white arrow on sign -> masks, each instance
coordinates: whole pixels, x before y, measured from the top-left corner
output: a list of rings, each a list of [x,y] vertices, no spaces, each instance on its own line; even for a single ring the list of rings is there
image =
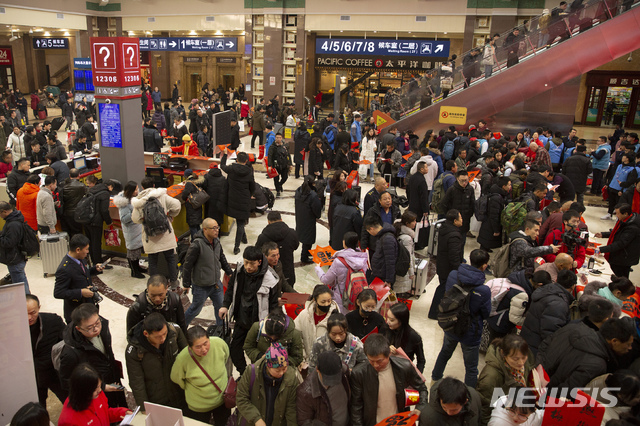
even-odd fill
[[[436,47],[436,48],[434,52],[435,53],[443,51],[444,46],[439,44]]]
[[[226,43],[226,45],[228,48],[232,48],[234,47],[234,43],[230,41]]]
[[[172,48],[176,46],[177,45],[175,41],[170,42],[169,44]]]

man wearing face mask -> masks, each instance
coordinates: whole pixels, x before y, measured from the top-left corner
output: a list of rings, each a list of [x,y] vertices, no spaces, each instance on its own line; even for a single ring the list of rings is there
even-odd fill
[[[247,365],[244,356],[243,347],[247,334],[253,323],[265,319],[269,313],[278,307],[278,275],[269,265],[259,248],[252,246],[247,246],[243,254],[243,264],[238,264],[230,280],[223,302],[223,307],[219,309],[219,317],[223,319],[229,315],[228,320],[236,320],[233,335],[229,346],[231,359],[238,370],[242,375]]]
[[[148,281],[146,290],[139,294],[136,300],[128,311],[126,320],[127,324],[127,332],[150,314],[154,312],[159,312],[165,319],[168,322],[177,324],[186,335],[187,328],[183,306],[177,293],[168,291],[168,282],[165,276],[157,274],[150,277]]]
[[[296,407],[298,424],[322,424],[336,426],[345,426],[349,424],[349,403],[350,389],[347,365],[342,362],[338,354],[331,351],[324,351],[318,357],[317,367],[311,370],[305,380],[297,389],[297,402]]]

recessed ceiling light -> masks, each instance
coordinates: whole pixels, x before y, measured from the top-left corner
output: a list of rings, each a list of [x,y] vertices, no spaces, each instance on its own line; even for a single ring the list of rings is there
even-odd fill
[[[64,36],[70,36],[70,34],[67,30],[65,33],[64,31]]]
[[[343,32],[343,30],[340,30],[340,32]]]
[[[50,34],[48,31],[44,33],[44,36],[50,36]]]
[[[446,31],[442,34],[446,34],[444,35],[448,34]]]
[[[195,30],[191,30],[189,33],[189,35],[197,35],[197,32]]]

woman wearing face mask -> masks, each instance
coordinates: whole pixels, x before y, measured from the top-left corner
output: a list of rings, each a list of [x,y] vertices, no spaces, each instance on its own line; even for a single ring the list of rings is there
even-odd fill
[[[305,360],[309,359],[312,347],[317,338],[325,335],[327,331],[327,322],[330,315],[333,311],[339,312],[338,304],[332,298],[333,292],[327,285],[316,285],[311,296],[305,305],[304,309],[295,320],[296,327],[302,334],[305,356]]]
[[[489,347],[485,356],[486,364],[480,374],[476,388],[481,396],[483,409],[482,417],[484,425],[490,418],[492,409],[491,400],[495,388],[501,388],[506,395],[511,387],[520,386],[526,387],[529,375],[534,365],[534,358],[527,343],[520,335],[508,334],[503,338],[494,340]]]
[[[223,393],[227,385],[230,372],[227,368],[227,361],[229,357],[229,349],[225,341],[217,337],[208,337],[206,331],[201,326],[192,326],[187,332],[188,347],[184,348],[177,356],[171,371],[171,380],[185,390],[185,397],[188,407],[183,411],[186,416],[205,423],[210,423],[212,417],[216,426],[225,426],[231,411],[224,406]]]
[[[410,312],[406,305],[402,303],[398,303],[390,307],[387,313],[386,323],[388,327],[383,333],[387,338],[391,346],[391,354],[394,355],[397,348],[401,348],[413,363],[415,358],[416,365],[419,371],[423,372],[426,362],[424,354],[422,338],[409,324]]]
[[[287,351],[289,355],[289,362],[292,366],[296,367],[302,363],[303,359],[303,344],[302,335],[296,324],[280,308],[272,311],[264,320],[254,323],[247,335],[243,349],[246,354],[253,363],[257,362],[266,352],[272,343],[277,342],[281,344]]]
[[[338,354],[343,362],[348,366],[351,371],[358,363],[367,362],[362,343],[359,338],[348,331],[348,324],[345,315],[335,312],[332,313],[327,322],[327,333],[317,339],[313,345],[309,361],[309,365],[312,369],[316,367],[318,362],[318,356],[323,352],[328,351],[332,351]]]
[[[296,405],[297,388],[299,383],[294,368],[288,368],[288,353],[279,343],[273,343],[264,355],[255,365],[253,364],[245,370],[238,383],[237,392],[237,425],[246,424],[258,426],[291,426],[297,424]]]
[[[88,364],[84,363],[77,366],[73,371],[70,377],[69,396],[65,402],[58,421],[58,425],[63,426],[91,425],[94,426],[108,426],[112,423],[117,423],[121,421],[125,415],[131,413],[126,407],[114,408],[109,408],[107,398],[101,388],[102,382],[98,373],[93,367]]]
[[[385,319],[376,311],[377,303],[377,297],[375,292],[371,289],[366,289],[361,292],[356,301],[357,309],[347,314],[346,317],[348,324],[348,330],[361,340],[373,331],[377,333],[383,332],[386,327]]]

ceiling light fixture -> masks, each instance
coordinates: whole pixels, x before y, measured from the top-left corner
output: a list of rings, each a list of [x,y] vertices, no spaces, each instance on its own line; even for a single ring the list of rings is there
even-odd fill
[[[197,35],[197,32],[195,30],[191,30],[189,33],[189,35]]]
[[[46,37],[50,36],[50,34],[48,31],[44,33],[44,36],[48,36]]]

